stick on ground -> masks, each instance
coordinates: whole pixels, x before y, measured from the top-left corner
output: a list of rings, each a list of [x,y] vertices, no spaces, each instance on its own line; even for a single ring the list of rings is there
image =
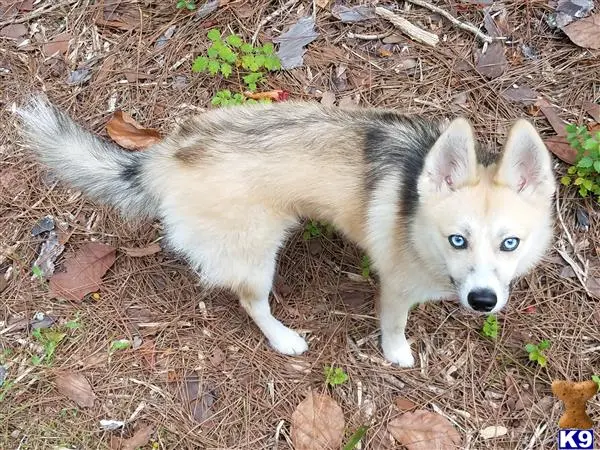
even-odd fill
[[[416,26],[404,18],[397,15],[382,7],[376,7],[375,11],[377,15],[386,19],[392,23],[397,28],[412,39],[416,41],[430,46],[434,46],[438,44],[439,38],[437,35],[424,30]]]

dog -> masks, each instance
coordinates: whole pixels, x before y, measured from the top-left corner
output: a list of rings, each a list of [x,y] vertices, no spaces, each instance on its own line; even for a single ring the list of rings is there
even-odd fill
[[[274,349],[285,355],[300,355],[308,349],[305,339],[272,316],[269,301],[278,253],[300,219],[306,217],[327,222],[367,253],[380,280],[380,313],[381,345],[385,359],[401,367],[412,367],[415,361],[404,333],[409,310],[415,303],[457,297],[465,308],[480,313],[495,313],[506,305],[513,281],[535,268],[551,244],[553,224],[553,198],[556,186],[550,154],[533,125],[522,118],[513,123],[501,154],[485,151],[477,144],[472,126],[466,118],[438,121],[382,109],[359,108],[346,110],[303,101],[214,109],[184,121],[166,138],[142,152],[129,152],[86,131],[43,96],[35,96],[19,110],[24,138],[41,162],[50,167],[58,177],[91,198],[118,208],[125,216],[161,219],[168,244],[186,257],[208,286],[229,287]]]

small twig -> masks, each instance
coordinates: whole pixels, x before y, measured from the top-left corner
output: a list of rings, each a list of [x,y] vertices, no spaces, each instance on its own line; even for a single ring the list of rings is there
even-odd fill
[[[69,0],[51,6],[47,8],[40,8],[25,15],[17,19],[13,19],[2,22],[0,22],[0,28],[6,25],[22,23],[36,18],[64,6],[69,6],[78,2],[80,0]]]
[[[388,10],[382,7],[376,7],[375,12],[377,15],[386,19],[392,23],[395,27],[414,40],[430,46],[435,46],[439,41],[439,37],[435,34],[431,33],[416,26],[404,18],[395,14]]]
[[[459,20],[446,11],[423,0],[408,0],[409,2],[427,9],[440,15],[447,19],[457,27],[470,32],[483,41],[491,44],[495,40],[505,40],[507,37],[498,37],[494,38],[482,32],[475,26],[467,22],[463,22]]]
[[[362,34],[349,32],[347,35],[348,38],[351,38],[365,40],[377,40],[382,39],[390,35],[392,33],[390,32],[383,33],[377,34]]]
[[[299,0],[289,0],[282,5],[282,6],[272,13],[266,17],[259,23],[255,32],[252,37],[251,41],[253,45],[255,44],[259,33],[262,27],[274,18],[281,14],[287,9],[295,4]]]

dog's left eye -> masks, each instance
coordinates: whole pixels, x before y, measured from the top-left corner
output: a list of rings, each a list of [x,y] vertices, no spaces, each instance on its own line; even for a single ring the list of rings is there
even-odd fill
[[[513,251],[519,246],[520,240],[520,239],[515,237],[511,237],[503,240],[500,246],[500,250],[510,252],[508,251]]]

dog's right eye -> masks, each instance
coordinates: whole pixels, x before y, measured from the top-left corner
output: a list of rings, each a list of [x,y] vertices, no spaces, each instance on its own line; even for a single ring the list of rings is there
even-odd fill
[[[448,239],[451,245],[456,249],[466,249],[467,247],[467,241],[465,237],[461,235],[456,234],[448,236]]]

